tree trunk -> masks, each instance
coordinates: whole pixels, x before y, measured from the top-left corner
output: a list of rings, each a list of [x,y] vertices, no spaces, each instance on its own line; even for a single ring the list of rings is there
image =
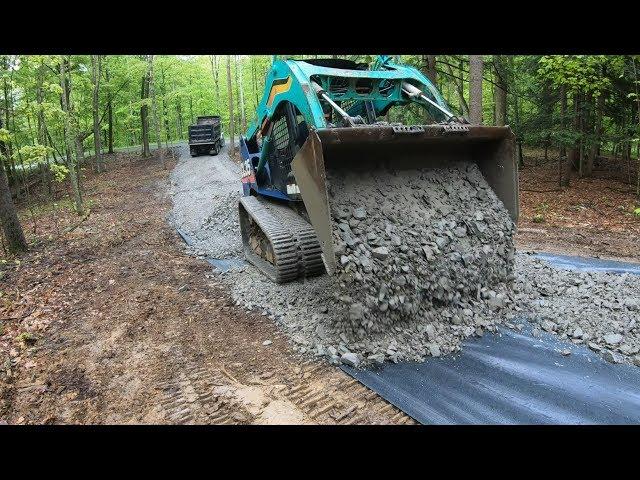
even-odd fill
[[[451,78],[455,86],[456,93],[458,97],[459,103],[459,108],[462,113],[465,117],[469,118],[469,108],[464,96],[464,71],[462,67],[462,61],[459,68],[460,72],[461,78],[460,81],[454,74],[451,65],[447,63],[446,67]]]
[[[155,91],[155,79],[153,67],[153,62],[154,56],[149,54],[149,60],[148,60],[150,76],[149,82],[150,84],[150,91],[152,106],[152,114],[155,134],[156,138],[157,148],[160,151],[162,147],[161,143],[160,126],[158,120],[157,109],[157,105]]]
[[[142,129],[141,128],[142,136],[143,151],[142,153],[143,157],[150,157],[149,136],[148,106],[146,101],[149,97],[150,80],[151,76],[149,68],[148,67],[142,79],[141,96],[142,104],[140,110],[140,114]],[[147,62],[149,61],[147,56]]]
[[[234,122],[233,99],[233,93],[231,71],[231,57],[229,54],[227,57],[227,86],[228,94],[229,116],[229,124],[230,146],[230,152],[233,157],[235,148],[235,137]]]
[[[435,87],[437,84],[436,55],[422,55],[423,71],[428,78]]]
[[[180,98],[181,97],[177,97],[176,102],[176,130],[178,140],[183,140],[183,125],[182,110]],[[175,83],[174,85],[174,91],[175,89]]]
[[[576,139],[567,149],[567,160],[565,168],[565,180],[564,184],[568,185],[570,174],[577,167],[578,147],[578,143]],[[579,100],[577,94],[572,94],[572,102],[573,114],[572,127],[574,132],[579,132]]]
[[[239,87],[240,107],[242,127],[242,132],[246,132],[246,117],[245,110],[244,93],[244,89],[243,84],[244,82],[242,66],[242,61],[236,63],[236,71],[239,78]]]
[[[2,226],[4,236],[7,241],[9,251],[15,253],[27,250],[27,244],[12,198],[5,169],[0,167],[0,223]],[[7,146],[4,142],[0,142],[0,163],[4,163],[8,150]],[[2,120],[0,117],[0,130],[2,127]]]
[[[255,104],[256,108],[259,103],[258,92],[257,80],[255,67],[254,56],[251,56],[251,64],[252,80],[252,84],[253,94],[255,98]]]
[[[491,69],[489,73],[490,77],[491,92],[491,96],[492,102],[491,101],[492,119],[492,125],[496,125],[496,85],[497,83],[493,69]]]
[[[242,111],[240,95],[240,86],[239,75],[238,56],[234,54],[233,70],[235,82],[235,90],[236,96],[235,101],[236,117],[237,115],[236,124],[236,128],[238,135],[238,140],[241,136],[242,122]],[[239,147],[239,139],[238,141],[238,149]]]
[[[219,82],[218,61],[216,55],[211,55],[210,58],[213,79],[214,85],[214,89],[216,105],[216,109],[220,111],[220,101]]]
[[[640,94],[638,86],[639,82],[637,71],[636,63],[635,58],[632,58],[633,64],[634,75],[635,83],[634,81],[638,114],[638,133],[640,136]],[[638,164],[637,167],[636,190],[636,195],[639,202],[640,200],[640,142],[637,147],[637,160]]]
[[[583,133],[584,117],[584,99],[582,94],[579,94],[577,102],[576,119],[577,123],[576,126],[576,130],[579,134],[579,137],[577,141],[577,161],[576,168],[578,172],[579,177],[583,177],[583,173],[584,137]]]
[[[76,164],[80,159],[74,160],[71,150],[71,145],[76,144],[76,155],[78,152],[77,145],[78,135],[71,117],[70,98],[70,90],[66,73],[66,66],[68,66],[69,61],[62,56],[60,58],[60,82],[62,90],[61,99],[62,108],[65,120],[65,144],[67,148],[67,165],[69,178],[73,193],[76,211],[78,215],[84,215],[84,210],[82,196],[78,176],[76,169]]]
[[[110,87],[107,93],[108,127],[108,154],[114,154],[113,129],[113,110],[111,89]],[[108,67],[105,70],[105,77],[108,84],[110,81],[110,73]]]
[[[95,168],[98,173],[105,170],[102,160],[101,147],[101,139],[99,125],[99,94],[101,70],[101,57],[98,55],[91,55],[93,92],[93,130],[94,142]]]
[[[13,154],[13,147],[10,139],[5,145],[6,153],[5,157],[9,163],[6,166],[7,170],[6,174],[9,185],[15,181],[16,175],[12,152]],[[4,106],[5,120],[5,128],[9,130],[10,124],[11,101],[10,94],[11,89],[9,85],[6,75],[3,79]],[[9,69],[9,61],[6,57],[3,65],[4,69]]]
[[[71,94],[72,90],[72,82],[70,56],[64,56],[65,69],[66,75],[65,79],[66,85],[66,99],[67,103],[68,117],[71,127],[70,132],[72,132],[71,142],[75,156],[75,161],[72,157],[68,157],[68,162],[72,162],[75,166],[75,182],[81,199],[82,185],[81,167],[84,163],[84,148],[83,141],[90,134],[81,132],[78,125],[79,120],[75,113],[74,105]]]
[[[602,135],[602,120],[604,105],[604,95],[601,93],[596,100],[596,107],[594,125],[594,140],[591,146],[585,167],[585,176],[592,176],[596,156],[598,152]]]
[[[77,126],[75,126],[76,134],[74,140],[74,145],[76,160],[76,167],[78,179],[79,186],[81,182],[81,168],[85,158],[84,155],[84,148],[83,141],[85,137],[83,134],[79,133]],[[70,111],[73,112],[72,102],[70,105]],[[76,120],[73,117],[72,120]]]
[[[3,230],[4,236],[8,244],[8,250],[11,252],[21,252],[27,250],[27,245],[22,228],[19,221],[15,207],[12,200],[5,169],[0,167],[0,220]]]
[[[566,90],[565,86],[561,86],[559,90],[560,102],[560,128],[563,133],[566,126],[567,104],[567,97]],[[568,161],[565,157],[567,156],[567,152],[564,143],[561,143],[559,150],[559,182],[560,186],[568,186],[569,182],[569,177],[563,178],[563,168],[562,159],[565,158],[565,170],[566,168],[566,164]]]
[[[469,60],[470,64],[469,97],[470,122],[473,124],[482,124],[482,86],[483,64],[482,56],[478,55],[470,55]]]
[[[194,124],[195,122],[195,118],[193,112],[193,99],[190,93],[189,96],[189,106],[190,120],[190,124]]]
[[[32,118],[30,113],[31,107],[28,97],[25,100],[26,111],[26,115],[24,115],[27,121],[27,128],[29,135],[29,142],[27,143],[35,144],[36,142],[35,135],[34,137],[31,119]]]
[[[493,55],[493,63],[496,76],[496,79],[494,87],[495,109],[495,124],[498,126],[502,126],[506,125],[507,109],[507,93],[506,88],[507,82],[505,68],[504,68],[502,56],[498,55]]]
[[[161,85],[162,103],[163,117],[165,133],[165,146],[168,147],[168,142],[171,141],[171,137],[168,116],[168,109],[167,102],[165,98],[166,94],[165,80],[164,69],[161,69]]]
[[[542,89],[542,105],[541,110],[543,117],[548,121],[546,122],[551,122],[553,115],[552,96],[550,88],[549,83],[545,82]],[[548,152],[550,145],[550,141],[551,139],[549,127],[545,127],[544,146],[544,154],[545,166],[548,159]],[[537,156],[536,158],[536,164],[537,162]],[[551,127],[554,125],[550,125]]]
[[[38,68],[37,73],[36,91],[37,111],[37,138],[38,144],[46,147],[47,144],[44,109],[43,105],[44,101],[44,91],[43,87],[45,75],[45,67],[44,63],[41,63]],[[50,172],[50,163],[47,155],[42,166],[42,175],[43,183],[46,187],[48,194],[51,198],[53,191]]]
[[[520,103],[518,94],[518,90],[516,85],[514,82],[512,96],[513,100],[514,112],[514,128],[516,136],[517,149],[518,157],[518,162],[519,168],[524,168],[524,161],[522,149],[522,134],[520,128]],[[511,70],[514,71],[514,58],[512,55],[509,59]]]

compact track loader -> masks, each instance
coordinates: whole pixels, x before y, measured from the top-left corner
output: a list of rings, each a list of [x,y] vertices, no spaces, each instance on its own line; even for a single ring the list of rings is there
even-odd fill
[[[442,167],[453,161],[463,160],[476,162],[486,180],[515,221],[518,216],[518,180],[513,135],[509,127],[470,125],[465,119],[456,117],[428,78],[415,68],[395,63],[387,56],[380,56],[371,67],[351,61],[338,59],[294,60],[274,60],[266,79],[264,95],[257,109],[257,119],[239,141],[243,163],[243,194],[238,205],[245,256],[272,280],[281,283],[325,273],[333,275],[336,269],[330,203],[326,177],[354,171],[364,175],[375,175],[381,168],[395,171]],[[425,111],[430,120],[418,125],[405,125],[385,121],[385,116],[393,106],[409,108],[416,105]]]

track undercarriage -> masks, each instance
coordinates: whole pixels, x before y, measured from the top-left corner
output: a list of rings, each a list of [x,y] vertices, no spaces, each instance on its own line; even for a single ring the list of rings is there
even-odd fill
[[[263,198],[248,196],[240,198],[239,207],[240,226],[243,242],[243,247],[246,258],[270,278],[273,282],[284,283],[303,277],[313,277],[324,273],[325,269],[321,255],[322,251],[318,239],[312,226],[288,206]]]

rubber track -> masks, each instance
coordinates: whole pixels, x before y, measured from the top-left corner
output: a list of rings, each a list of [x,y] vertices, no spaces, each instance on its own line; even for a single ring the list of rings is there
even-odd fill
[[[273,281],[277,283],[286,283],[301,277],[309,277],[321,274],[325,271],[321,255],[321,248],[313,227],[288,207],[273,204],[266,200],[262,200],[252,196],[241,198],[239,204],[240,224],[242,232],[244,253],[247,259],[257,267]],[[250,216],[261,229],[273,248],[275,265],[273,265],[253,252],[248,242],[248,220]]]

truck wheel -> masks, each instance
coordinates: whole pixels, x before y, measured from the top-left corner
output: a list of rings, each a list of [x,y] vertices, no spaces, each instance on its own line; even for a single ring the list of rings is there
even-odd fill
[[[197,151],[193,149],[190,149],[190,153],[191,157],[193,157],[197,156]]]

